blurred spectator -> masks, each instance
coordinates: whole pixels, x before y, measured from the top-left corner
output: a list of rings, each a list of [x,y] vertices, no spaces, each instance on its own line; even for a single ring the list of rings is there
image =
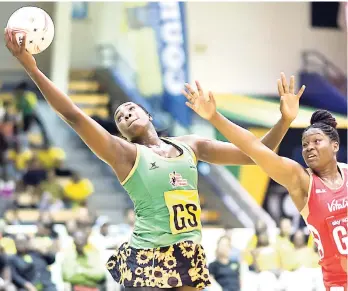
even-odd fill
[[[16,104],[17,110],[22,116],[22,128],[23,132],[27,134],[34,122],[35,122],[40,129],[45,145],[49,145],[48,135],[44,126],[36,111],[37,103],[37,97],[35,93],[28,90],[28,86],[26,82],[22,82],[14,89],[14,93]]]
[[[61,243],[63,249],[68,249],[73,247],[74,246],[74,242],[73,238],[76,231],[79,230],[83,231],[87,236],[88,237],[91,235],[92,231],[92,226],[94,222],[93,216],[90,212],[87,207],[81,207],[75,210],[76,212],[77,210],[76,220],[69,220],[66,224],[67,231],[69,236],[65,238],[64,239]],[[86,246],[91,247],[92,246],[89,242]]]
[[[253,259],[253,270],[255,270],[257,274],[255,281],[259,291],[271,291],[278,290],[279,283],[278,281],[278,277],[281,273],[281,269],[280,260],[279,254],[276,248],[270,244],[268,233],[264,232],[259,234],[256,249],[252,251]]]
[[[230,256],[230,257],[232,261],[236,261],[240,262],[241,260],[241,251],[237,248],[232,245],[231,247]],[[233,227],[226,227],[225,230],[225,234],[232,242]]]
[[[276,238],[276,247],[279,253],[281,265],[281,269],[290,271],[294,269],[293,261],[293,256],[294,246],[292,242],[291,241],[291,235],[292,229],[291,220],[287,218],[282,218],[280,221],[280,232],[278,236]]]
[[[118,241],[117,237],[110,235],[109,230],[109,220],[106,216],[102,216],[97,219],[97,220],[95,225],[89,238],[89,243],[96,247],[97,248],[101,251],[103,251],[109,249],[115,249],[118,245]]]
[[[0,162],[1,178],[6,181],[8,180],[9,176],[7,164],[8,164],[7,151],[15,141],[15,134],[16,116],[11,111],[11,107],[9,102],[5,101],[3,103],[3,112],[0,112]]]
[[[56,176],[59,177],[67,177],[72,176],[73,173],[72,170],[64,166],[64,162],[65,158],[61,157],[55,157],[53,163],[53,167],[55,171]]]
[[[209,266],[209,271],[212,278],[222,289],[224,291],[240,291],[240,263],[237,261],[233,261],[230,256],[231,250],[231,242],[228,236],[224,236],[219,239],[217,246],[216,255],[216,260],[212,262]]]
[[[77,230],[77,224],[76,220],[68,220],[66,223],[66,228],[68,235],[72,237]]]
[[[267,225],[261,220],[260,220],[256,223],[255,228],[255,233],[252,237],[248,243],[245,251],[243,255],[243,259],[248,265],[250,270],[253,270],[254,265],[253,264],[253,257],[252,253],[255,248],[257,247],[258,241],[258,237],[262,234],[267,233]]]
[[[74,234],[77,230],[78,229],[76,220],[68,220],[66,223],[66,228],[68,236],[64,238],[64,239],[60,241],[60,247],[63,251],[71,249],[74,246],[73,239]]]
[[[286,271],[282,273],[279,279],[280,283],[280,288],[287,291],[300,290],[318,290],[323,287],[321,271],[318,263],[319,259],[319,255],[311,248],[306,245],[306,240],[304,232],[302,230],[298,230],[294,236],[294,247],[292,256],[293,260],[293,272],[288,272]]]
[[[78,174],[79,173],[74,172],[72,176],[70,181],[66,184],[64,188],[64,192],[65,198],[67,198],[71,201],[72,205],[70,206],[74,207],[84,205],[88,197],[92,194],[94,190],[93,185],[90,180],[86,179],[82,179]]]
[[[37,154],[38,158],[45,169],[53,169],[55,165],[57,159],[65,159],[66,154],[65,153],[63,149],[56,147],[51,147],[44,145],[42,149],[37,150]]]
[[[14,240],[5,232],[6,227],[6,223],[4,220],[0,220],[0,246],[7,255],[11,255],[16,253],[16,248]]]
[[[55,291],[56,288],[51,279],[51,275],[47,267],[55,262],[55,257],[53,254],[47,253],[43,250],[34,250],[30,249],[30,242],[27,236],[22,234],[18,234],[15,239],[17,254],[10,257],[10,263],[13,283],[21,290],[36,291],[36,290],[49,291]]]
[[[72,285],[72,290],[76,291],[83,290],[87,287],[92,288],[87,290],[102,290],[104,285],[106,276],[104,264],[101,259],[101,254],[96,248],[87,245],[87,241],[88,235],[84,232],[79,230],[74,235],[74,247],[65,253],[62,264],[63,281]]]
[[[3,248],[0,245],[0,290],[3,291],[12,291],[16,290],[14,285],[12,283],[12,278],[10,268],[8,261],[8,257]]]
[[[59,249],[59,238],[58,234],[54,229],[54,224],[53,219],[50,213],[48,212],[42,212],[40,216],[39,220],[37,223],[37,232],[34,241],[35,244],[39,245],[39,244],[43,246],[43,248],[51,250],[53,252],[57,252]]]
[[[120,246],[123,242],[128,241],[131,237],[133,230],[135,222],[136,217],[133,208],[126,208],[124,212],[124,222],[120,224],[118,224],[115,233],[112,234],[116,237],[117,237],[118,241],[118,246]]]
[[[294,245],[295,247],[293,255],[294,267],[294,269],[305,268],[314,268],[318,267],[319,256],[314,250],[314,249],[307,246],[304,232],[301,230],[297,230],[294,236]]]
[[[52,169],[47,172],[47,179],[41,182],[39,186],[39,192],[41,199],[39,208],[42,210],[59,210],[64,208],[63,198],[64,194],[63,188],[56,178],[55,171]]]
[[[23,176],[23,187],[32,186],[36,187],[42,182],[47,179],[47,171],[45,170],[40,162],[36,156],[35,156],[29,161],[29,166],[26,172]]]
[[[81,207],[76,210],[78,214],[76,220],[77,228],[84,231],[89,235],[91,233],[92,229],[92,227],[95,221],[94,216],[89,210],[87,207]]]
[[[268,271],[272,272],[277,275],[279,274],[280,270],[280,259],[279,254],[276,248],[270,244],[269,237],[267,233],[263,233],[258,236],[258,240],[256,249],[252,252],[254,261],[254,269],[258,272]]]
[[[14,170],[20,172],[20,173],[24,172],[27,168],[34,155],[33,151],[27,148],[26,149],[22,149],[22,147],[20,143],[15,143],[14,148],[9,150],[7,154],[8,161],[12,163]]]

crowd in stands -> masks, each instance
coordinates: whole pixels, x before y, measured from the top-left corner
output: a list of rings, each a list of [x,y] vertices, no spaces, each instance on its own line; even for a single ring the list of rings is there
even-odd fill
[[[116,236],[109,236],[109,223],[106,217],[97,218],[87,208],[87,199],[94,191],[92,182],[82,177],[75,171],[64,165],[65,155],[63,149],[52,146],[47,134],[46,127],[37,112],[38,99],[35,93],[29,90],[26,83],[20,83],[13,91],[9,98],[0,98],[0,218],[0,290],[48,290],[46,291],[63,290],[66,283],[73,290],[83,290],[88,286],[90,291],[105,289],[106,268],[100,252],[109,249],[114,249],[121,243],[112,238],[130,235],[132,223],[120,225]],[[130,220],[134,217],[130,211],[126,211]],[[35,129],[39,129],[39,134],[35,134]]]
[[[292,233],[292,228],[291,221],[287,218],[283,218],[280,222],[280,231],[276,236],[272,236],[267,228],[266,224],[261,221],[255,226],[255,233],[244,250],[237,250],[232,247],[232,240],[238,240],[238,237],[233,237],[232,233],[229,229],[218,241],[216,252],[216,260],[209,264],[209,268],[213,283],[212,291],[237,291],[241,290],[256,291],[286,291],[299,290],[314,291],[325,290],[322,281],[322,277],[321,270],[319,266],[319,255],[311,237],[307,237],[302,230],[298,230]]]

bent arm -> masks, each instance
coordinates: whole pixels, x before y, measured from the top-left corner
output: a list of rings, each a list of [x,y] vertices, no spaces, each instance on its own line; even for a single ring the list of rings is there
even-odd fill
[[[197,136],[192,135],[178,138],[189,144],[193,149],[196,155],[198,160],[204,161],[209,163],[221,165],[250,165],[255,164],[253,160],[237,147],[229,142],[225,142],[204,138]],[[277,123],[260,141],[271,150],[275,150],[277,148],[287,132],[290,126],[291,122],[285,120],[281,118]]]
[[[309,176],[302,166],[296,162],[287,158],[279,156],[264,145],[250,132],[229,121],[219,113],[216,113],[210,121],[230,142],[234,144],[247,155],[269,175],[274,180],[288,189],[290,193],[298,190],[298,188],[303,186],[303,189],[308,189],[309,185]]]
[[[26,71],[40,90],[47,101],[64,121],[65,121],[72,127],[91,150],[101,159],[107,163],[113,165],[121,159],[132,157],[135,161],[136,151],[135,146],[117,137],[110,135],[104,128],[82,111],[79,107],[74,104],[70,98],[55,86],[53,82],[48,79],[37,67]]]

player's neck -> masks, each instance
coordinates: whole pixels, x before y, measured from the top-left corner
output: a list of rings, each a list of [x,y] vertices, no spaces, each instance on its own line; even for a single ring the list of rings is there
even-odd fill
[[[159,146],[161,143],[161,141],[157,134],[156,130],[152,127],[139,137],[132,142],[138,143],[149,147],[155,146]]]
[[[326,165],[325,168],[316,170],[317,175],[323,180],[332,181],[336,180],[339,174],[341,177],[342,173],[340,173],[336,160]]]
[[[228,264],[230,260],[229,257],[221,256],[222,257],[217,257],[217,260],[222,264],[227,265]]]

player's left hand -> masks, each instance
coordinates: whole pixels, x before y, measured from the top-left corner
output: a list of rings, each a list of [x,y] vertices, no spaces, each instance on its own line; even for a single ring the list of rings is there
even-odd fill
[[[282,114],[282,118],[288,122],[292,122],[296,118],[299,111],[299,101],[306,87],[303,85],[296,95],[295,92],[295,77],[293,76],[290,77],[290,85],[288,85],[285,74],[281,72],[281,79],[277,80],[279,97],[281,97],[280,102],[280,110]]]
[[[208,96],[205,96],[203,91],[198,81],[196,81],[197,93],[190,85],[186,83],[185,86],[186,90],[182,91],[183,95],[187,98],[188,102],[184,103],[198,114],[198,115],[207,120],[209,120],[215,115],[216,111],[216,103],[212,92],[209,91]]]

